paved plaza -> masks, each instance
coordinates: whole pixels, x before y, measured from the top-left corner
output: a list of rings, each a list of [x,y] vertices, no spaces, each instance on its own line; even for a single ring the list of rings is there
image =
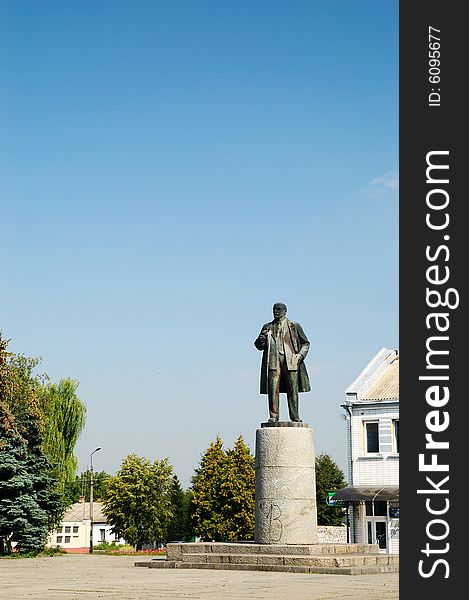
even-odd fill
[[[42,600],[109,599],[124,600],[155,599],[262,600],[328,600],[332,599],[383,600],[398,598],[398,574],[362,575],[357,576],[339,575],[322,575],[294,573],[163,569],[136,568],[133,563],[141,558],[126,556],[120,557],[92,555],[66,555],[61,556],[27,559],[0,559],[0,596],[2,600],[14,600],[33,599]]]

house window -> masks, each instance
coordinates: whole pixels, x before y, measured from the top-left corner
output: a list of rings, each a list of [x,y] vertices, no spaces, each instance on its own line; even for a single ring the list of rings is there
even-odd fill
[[[70,533],[71,529],[71,527],[69,526],[65,526],[65,533]]]
[[[62,533],[63,531],[63,527],[58,527],[56,530],[57,533]]]
[[[119,538],[119,534],[117,533],[115,533],[114,536],[115,541],[117,541],[121,538]]]
[[[375,501],[374,504],[374,516],[387,516],[387,502],[383,501]]]
[[[365,435],[366,449],[366,453],[379,453],[379,439],[378,424],[377,420],[372,422],[365,422]]]
[[[73,531],[74,535],[75,533],[79,533],[78,532],[79,527],[77,526],[73,526]]]
[[[56,541],[57,544],[59,544],[63,542],[63,536],[59,535],[61,536],[57,536]]]
[[[387,516],[387,502],[383,501],[365,501],[365,512],[366,516]]]
[[[399,420],[397,419],[393,421],[393,433],[394,451],[399,454]]]
[[[100,529],[100,541],[103,542],[105,541],[105,529]]]
[[[71,538],[70,536],[65,536],[65,540],[64,541],[65,543],[69,543]]]

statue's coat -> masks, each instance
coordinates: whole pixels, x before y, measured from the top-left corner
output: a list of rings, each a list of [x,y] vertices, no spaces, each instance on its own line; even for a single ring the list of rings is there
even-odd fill
[[[288,330],[293,348],[296,353],[303,355],[303,361],[301,361],[297,370],[298,376],[298,392],[307,392],[311,389],[308,375],[304,360],[309,350],[310,344],[300,324],[286,318]],[[275,321],[264,324],[258,337],[254,343],[255,347],[259,350],[263,350],[260,379],[260,394],[268,394],[268,381],[269,357],[271,352],[276,352],[275,339],[274,333]],[[287,391],[282,378],[281,379],[280,392],[286,393]],[[261,335],[266,336],[267,340],[263,343],[261,339]],[[289,365],[289,370],[296,370]]]

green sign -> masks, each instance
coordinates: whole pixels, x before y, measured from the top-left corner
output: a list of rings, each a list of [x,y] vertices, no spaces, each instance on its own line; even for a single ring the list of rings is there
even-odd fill
[[[326,499],[326,505],[328,506],[343,507],[345,506],[344,502],[341,501],[334,498],[336,492],[328,492]]]

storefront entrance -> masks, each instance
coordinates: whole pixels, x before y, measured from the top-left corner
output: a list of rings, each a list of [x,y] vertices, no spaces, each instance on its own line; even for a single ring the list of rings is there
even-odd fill
[[[388,521],[387,516],[387,502],[381,501],[365,501],[365,516],[366,535],[368,543],[378,544],[380,550],[384,551],[388,551],[387,528]]]
[[[378,544],[379,549],[382,550],[387,551],[388,546],[387,541],[387,522],[384,520],[371,519],[367,518],[366,520],[367,534],[367,542],[371,544]]]

